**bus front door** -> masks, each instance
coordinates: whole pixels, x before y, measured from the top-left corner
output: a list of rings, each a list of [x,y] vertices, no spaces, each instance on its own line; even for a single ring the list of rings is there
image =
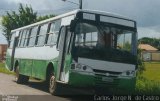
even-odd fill
[[[18,43],[18,36],[15,36],[12,50],[11,57],[11,65],[10,70],[13,70],[14,66],[14,62],[15,54],[15,50]],[[17,34],[17,33],[16,32],[16,34]]]
[[[65,55],[66,51],[65,53],[66,47],[66,41],[67,31],[67,27],[62,26],[59,34],[57,44],[57,48],[59,51],[58,65],[57,72],[57,80],[62,81],[64,81],[64,77],[65,79],[64,75],[65,71],[64,73],[64,67]]]

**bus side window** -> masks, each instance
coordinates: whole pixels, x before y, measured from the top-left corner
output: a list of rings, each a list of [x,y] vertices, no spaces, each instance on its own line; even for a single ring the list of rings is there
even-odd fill
[[[56,21],[55,22],[55,32],[59,32],[61,25],[61,20],[60,19]]]
[[[11,36],[9,48],[13,48],[14,40],[15,36],[15,32],[10,34],[13,36]]]
[[[50,24],[50,28],[48,37],[47,42],[48,45],[52,45],[56,44],[59,31],[61,22],[61,20],[56,20],[58,21],[53,22]]]
[[[26,30],[24,30],[23,33],[21,40],[20,48],[21,47],[25,46],[24,45],[26,34]]]
[[[24,47],[28,46],[27,45],[27,43],[29,36],[29,32],[30,32],[28,28],[26,31],[26,34],[24,42]]]
[[[72,39],[72,32],[71,34],[70,29],[71,28],[67,27],[67,34],[66,38],[67,36],[66,41],[66,53],[69,54],[70,52],[70,48],[71,50],[70,46]]]
[[[28,37],[26,45],[27,47],[29,44],[30,38],[32,29],[31,27],[28,32]]]
[[[35,42],[35,46],[37,46],[39,34],[41,27],[39,24],[37,31]]]
[[[47,34],[46,32],[45,44],[47,44],[49,36],[51,33],[48,32],[50,32],[51,24],[53,23],[48,23]]]
[[[45,25],[41,25],[39,32],[39,34],[37,36],[38,40],[37,38],[37,45],[40,46],[44,45],[47,31],[48,27],[48,24],[43,24]]]
[[[54,34],[53,36],[55,27],[55,22],[52,22],[50,25],[50,29],[48,33],[47,45],[48,44],[49,45],[54,42],[51,41],[54,41]]]
[[[36,37],[38,30],[38,26],[36,26],[31,29],[31,34],[29,38],[29,46],[34,46],[35,44]]]
[[[18,43],[18,47],[20,47],[22,37],[23,31],[22,29],[19,34]]]

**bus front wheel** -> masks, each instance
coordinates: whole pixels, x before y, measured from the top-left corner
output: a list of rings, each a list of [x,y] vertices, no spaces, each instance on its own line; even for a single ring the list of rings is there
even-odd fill
[[[49,92],[53,95],[59,95],[59,93],[58,88],[59,88],[57,83],[56,80],[55,75],[54,77],[53,73],[50,74],[49,87]]]
[[[21,74],[19,72],[19,66],[17,66],[15,72],[15,79],[18,84],[20,84],[27,83],[29,79],[29,77]]]

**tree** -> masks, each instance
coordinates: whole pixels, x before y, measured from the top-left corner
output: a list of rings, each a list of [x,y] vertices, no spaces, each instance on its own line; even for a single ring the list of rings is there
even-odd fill
[[[6,33],[4,34],[7,39],[7,41],[9,41],[11,36],[10,34],[11,30],[27,25],[31,24],[35,22],[36,22],[37,14],[35,11],[34,13],[32,8],[27,6],[27,4],[24,8],[22,4],[19,5],[18,13],[17,13],[14,11],[10,12],[12,13],[7,12],[7,15],[2,17],[2,25],[4,28],[4,30],[2,30]]]
[[[57,15],[46,15],[44,16],[39,16],[36,21],[36,22],[40,21],[51,18],[51,17],[55,17]]]

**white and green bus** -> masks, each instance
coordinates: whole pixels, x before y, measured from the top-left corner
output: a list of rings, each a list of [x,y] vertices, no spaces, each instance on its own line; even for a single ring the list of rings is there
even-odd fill
[[[12,71],[16,73],[17,80],[16,78],[17,83],[23,83],[28,81],[30,76],[39,79],[48,81],[49,90],[51,94],[57,94],[59,86],[59,84],[64,84],[72,87],[87,88],[110,88],[124,90],[133,90],[135,86],[136,78],[136,72],[137,62],[136,58],[137,52],[137,30],[135,21],[122,16],[105,12],[100,11],[84,10],[76,10],[71,12],[64,14],[42,21],[20,28],[11,31],[12,36],[10,42],[7,52],[6,59],[6,67]]]

